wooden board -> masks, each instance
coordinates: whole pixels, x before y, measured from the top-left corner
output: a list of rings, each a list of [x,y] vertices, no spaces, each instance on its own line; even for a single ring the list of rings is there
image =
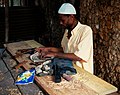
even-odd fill
[[[114,86],[108,83],[94,75],[93,75],[86,71],[80,68],[74,64],[74,65],[78,72],[76,75],[72,76],[73,78],[70,82],[66,81],[67,80],[62,79],[62,82],[58,83],[54,83],[53,81],[53,77],[52,76],[48,76],[40,77],[35,76],[35,79],[36,81],[39,85],[41,87],[50,95],[79,95],[83,94],[81,95],[100,95],[109,94],[117,91],[117,88]],[[40,44],[33,40],[27,40],[29,41],[24,41],[12,43],[10,43],[6,45],[7,47],[7,49],[14,57],[16,52],[18,49],[24,49],[38,47],[42,47],[44,46]],[[28,70],[33,66],[28,63],[31,63],[31,59],[30,61],[27,55],[24,55],[21,57],[16,58],[18,62],[26,61],[27,60],[28,62],[22,66],[27,70]]]

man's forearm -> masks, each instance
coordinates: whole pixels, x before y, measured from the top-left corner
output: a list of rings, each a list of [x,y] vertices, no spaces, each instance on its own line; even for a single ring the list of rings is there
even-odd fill
[[[78,57],[73,53],[56,53],[56,57],[61,58],[72,59],[70,60],[77,61],[81,61],[82,59]]]
[[[63,49],[61,48],[49,47],[49,51],[54,52],[63,52]]]

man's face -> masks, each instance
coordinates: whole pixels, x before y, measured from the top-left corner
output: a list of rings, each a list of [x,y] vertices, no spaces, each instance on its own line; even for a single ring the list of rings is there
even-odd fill
[[[65,15],[59,14],[59,20],[61,25],[65,28],[69,29],[72,25],[72,20],[70,15]]]

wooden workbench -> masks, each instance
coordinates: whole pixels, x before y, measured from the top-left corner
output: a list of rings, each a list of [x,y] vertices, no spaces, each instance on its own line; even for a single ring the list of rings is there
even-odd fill
[[[93,75],[86,71],[80,68],[75,65],[74,65],[77,70],[78,73],[77,74],[73,76],[73,80],[69,81],[69,82],[63,79],[62,80],[60,83],[54,83],[52,76],[47,76],[41,77],[35,76],[35,80],[42,89],[46,91],[49,95],[64,95],[62,94],[67,95],[103,95],[112,93],[117,91],[117,88],[114,86],[101,79],[94,75]],[[24,49],[33,48],[42,47],[44,46],[40,44],[33,40],[30,40],[26,41],[22,41],[18,42],[10,43],[6,45],[5,46],[8,51],[9,51],[12,56],[15,56],[16,51],[20,49]],[[24,61],[28,61],[22,66],[27,70],[28,70],[34,66],[29,64],[30,62],[31,64],[31,60],[29,60],[28,55],[24,55],[26,54],[22,55],[21,57],[17,57],[16,60],[20,63]]]

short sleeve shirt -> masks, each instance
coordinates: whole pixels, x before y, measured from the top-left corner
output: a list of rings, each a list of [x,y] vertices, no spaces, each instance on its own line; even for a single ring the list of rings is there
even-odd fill
[[[62,40],[61,43],[61,45],[65,53],[74,53],[75,55],[79,57],[85,61],[87,62],[83,62],[77,61],[73,63],[75,63],[79,66],[82,67],[83,64],[84,69],[89,72],[93,74],[93,41],[92,30],[89,26],[81,24],[79,21],[77,25],[71,32],[71,36],[70,39],[67,38],[68,34],[68,30],[66,29]]]

